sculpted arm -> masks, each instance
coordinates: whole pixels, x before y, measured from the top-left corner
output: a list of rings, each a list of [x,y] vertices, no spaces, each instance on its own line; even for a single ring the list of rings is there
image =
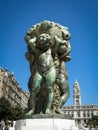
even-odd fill
[[[59,46],[62,42],[62,40],[57,36],[54,37],[55,42],[55,46],[53,48],[53,53],[57,52]]]
[[[31,38],[28,42],[28,44],[33,51],[36,52],[36,37]]]
[[[36,43],[37,39],[38,38],[35,37],[31,38],[28,42],[28,44],[32,50],[35,54],[39,54],[40,52],[40,50],[36,47]]]

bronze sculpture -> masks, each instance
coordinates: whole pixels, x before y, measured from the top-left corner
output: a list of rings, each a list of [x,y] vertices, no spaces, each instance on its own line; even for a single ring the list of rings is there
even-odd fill
[[[27,115],[31,115],[41,113],[45,114],[49,114],[53,113],[62,114],[62,110],[61,109],[65,102],[66,102],[70,95],[68,81],[67,83],[68,75],[65,66],[65,62],[69,61],[71,58],[70,54],[71,48],[71,46],[69,42],[70,36],[70,32],[69,34],[68,28],[56,23],[48,21],[44,21],[35,25],[28,30],[26,36],[25,35],[25,40],[27,44],[27,48],[26,57],[30,64],[30,68],[31,74],[28,84],[28,88],[30,92],[30,98],[28,103],[29,109]]]

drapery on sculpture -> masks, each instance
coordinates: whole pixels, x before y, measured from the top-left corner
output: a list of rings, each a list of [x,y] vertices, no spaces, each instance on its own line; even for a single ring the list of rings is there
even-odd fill
[[[25,40],[27,44],[27,51],[25,55],[27,60],[29,61],[31,75],[28,82],[28,88],[30,92],[30,97],[28,102],[29,110],[27,114],[28,115],[39,114],[37,113],[49,114],[53,113],[62,114],[62,110],[61,109],[69,97],[69,94],[70,96],[68,81],[67,83],[68,75],[65,66],[65,62],[69,61],[71,58],[70,54],[71,48],[71,46],[69,42],[70,36],[70,32],[69,34],[68,28],[56,23],[49,21],[44,20],[46,21],[44,21],[33,26],[28,30],[26,36],[25,35]]]

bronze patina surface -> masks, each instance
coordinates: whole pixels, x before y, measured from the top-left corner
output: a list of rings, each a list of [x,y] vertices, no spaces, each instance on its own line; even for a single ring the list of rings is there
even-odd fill
[[[36,115],[35,117],[47,117],[55,115],[58,117],[60,116],[56,114],[58,114],[62,115],[63,114],[61,109],[62,107],[66,102],[69,97],[70,94],[68,82],[67,83],[68,78],[68,74],[66,70],[65,63],[71,59],[70,53],[71,49],[71,46],[69,42],[70,37],[71,37],[67,27],[65,27],[61,25],[60,24],[45,20],[45,21],[39,23],[31,27],[27,32],[26,37],[25,35],[25,40],[27,44],[27,51],[25,55],[27,60],[29,61],[31,74],[28,83],[28,88],[30,92],[30,96],[28,104],[29,109],[26,115],[28,117],[34,117],[34,115]]]

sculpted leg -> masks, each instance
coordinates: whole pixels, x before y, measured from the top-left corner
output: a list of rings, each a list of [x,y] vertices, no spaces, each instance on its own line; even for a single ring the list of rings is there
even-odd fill
[[[60,81],[60,85],[61,95],[58,105],[57,113],[58,111],[58,113],[62,113],[62,110],[61,109],[66,102],[70,95],[70,93],[69,86],[65,77],[62,77]]]
[[[66,92],[62,93],[64,94],[60,97],[59,105],[59,109],[60,107],[61,109],[66,102],[69,97],[69,89],[67,85]]]
[[[47,102],[46,111],[45,113],[51,113],[51,109],[53,101],[54,93],[54,86],[56,78],[56,73],[54,68],[52,68],[46,75],[46,86],[48,90],[48,98]]]
[[[29,111],[32,107],[30,106],[32,106],[31,103],[32,105],[31,94],[32,88],[33,76],[31,75],[29,79],[28,85],[29,93],[30,91],[30,96],[28,101],[28,105]]]
[[[29,109],[30,109],[28,113],[26,114],[29,115],[30,115],[34,113],[35,108],[35,104],[36,98],[35,100],[36,96],[36,95],[39,89],[40,89],[41,79],[42,81],[42,76],[37,72],[36,72],[31,83],[30,81],[31,84],[28,85],[32,86],[32,90],[30,87],[29,91],[30,89],[30,94],[29,105]]]

